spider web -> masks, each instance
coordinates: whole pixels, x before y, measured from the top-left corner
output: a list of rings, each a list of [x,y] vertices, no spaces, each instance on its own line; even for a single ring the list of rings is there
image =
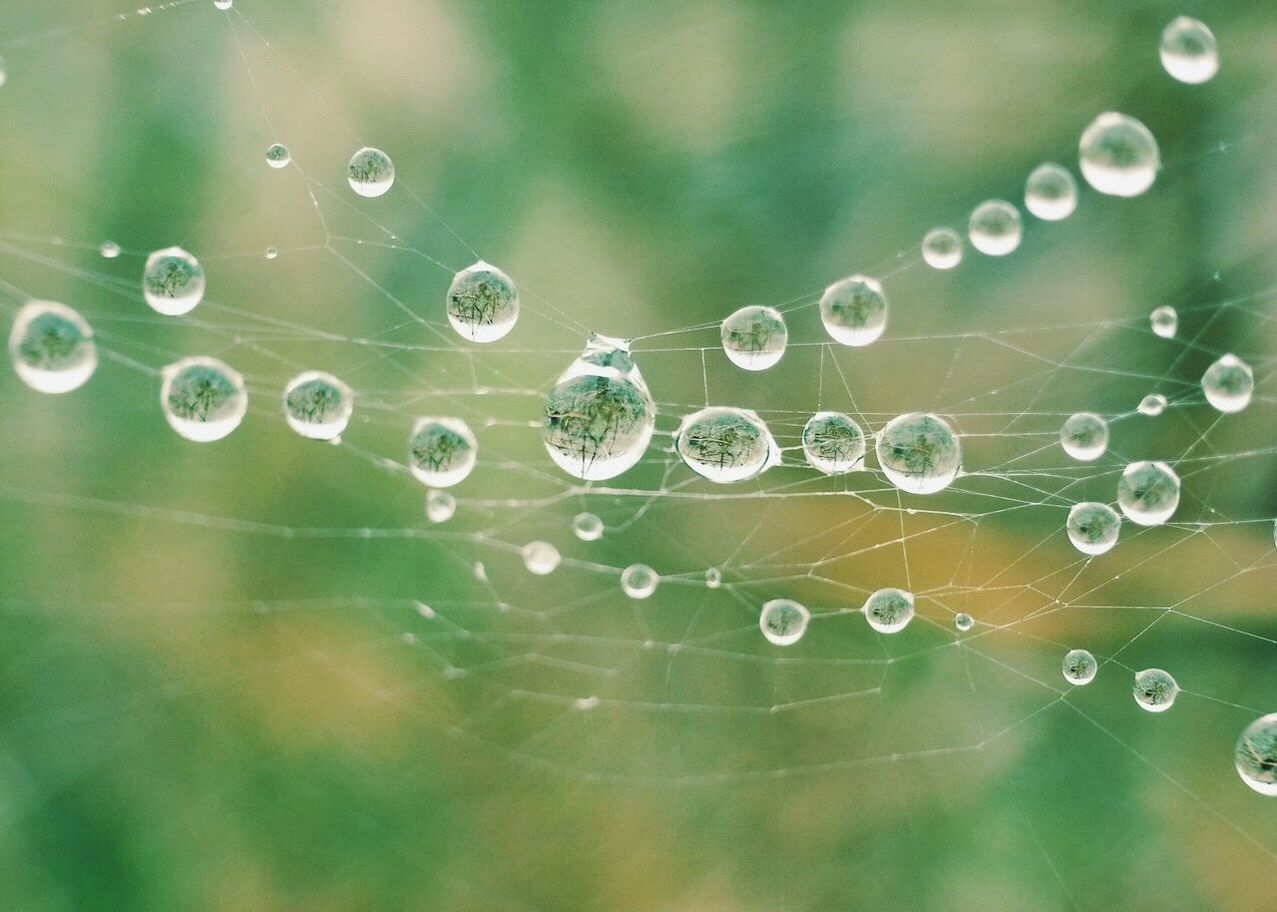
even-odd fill
[[[571,119],[523,137],[503,65],[540,93],[569,93],[565,73],[522,61],[519,33],[461,34],[456,11],[388,4],[369,11],[182,1],[124,12],[16,13],[0,52],[9,60],[0,305],[10,315],[30,298],[66,300],[94,326],[102,367],[79,394],[41,397],[9,377],[0,412],[10,447],[0,488],[6,506],[0,774],[6,896],[15,908],[73,908],[86,895],[120,895],[121,907],[634,908],[1260,908],[1277,880],[1277,822],[1232,769],[1236,734],[1271,706],[1273,540],[1270,227],[1256,215],[1271,135],[1250,104],[1273,80],[1239,37],[1236,71],[1201,89],[1171,83],[1149,54],[1123,66],[1123,89],[1069,70],[1023,138],[982,137],[993,164],[954,168],[981,185],[938,188],[946,176],[880,162],[882,190],[856,179],[855,202],[888,218],[832,211],[814,226],[779,222],[745,198],[775,168],[764,127],[706,165],[702,194],[645,231],[734,231],[698,221],[697,208],[740,215],[744,252],[640,236],[635,263],[617,218],[584,201],[546,140],[574,129]],[[1025,217],[1024,245],[1003,262],[970,251],[953,275],[926,268],[915,243],[935,223],[958,226],[981,198],[1020,198],[1021,175],[1042,159],[1073,164],[1076,130],[1108,106],[1148,118],[1166,166],[1145,198],[1113,201],[1083,188],[1078,214],[1058,226]],[[641,464],[610,482],[581,483],[557,471],[538,440],[545,395],[594,331],[626,338],[658,404],[657,433]],[[947,491],[927,497],[899,493],[876,468],[826,478],[803,462],[801,428],[822,409],[846,411],[871,434],[905,411],[934,411],[960,431],[965,471]],[[671,447],[679,418],[707,404],[754,409],[781,444],[783,462],[752,482],[720,487],[691,474]],[[222,358],[246,376],[251,406],[243,426],[224,442],[197,447],[168,432],[157,403],[160,369],[194,353]],[[1114,551],[1088,559],[1068,544],[1063,520],[1077,501],[1112,502],[1122,468],[1138,458],[1167,460],[1184,480],[1180,508],[1165,527],[1124,526]],[[655,20],[608,6],[603,43],[627,79],[713,38],[757,36],[764,20],[720,6]],[[447,522],[429,523],[404,457],[411,422],[425,413],[463,418],[479,437],[479,461]],[[516,331],[491,346],[468,344],[448,326],[442,300],[453,273],[482,257],[511,273],[524,301]],[[279,414],[283,385],[307,369],[331,370],[356,390],[353,424],[334,447],[297,438]],[[881,278],[893,305],[887,334],[863,350],[830,342],[815,306],[824,285],[852,271]],[[152,314],[138,292],[146,254],[175,242],[197,253],[210,278],[205,301],[179,320]],[[756,376],[731,366],[718,344],[719,320],[745,302],[776,305],[791,333],[782,363]],[[1198,381],[1206,365],[1232,350],[1255,368],[1256,396],[1245,412],[1224,417],[1206,403]],[[105,68],[142,69],[107,121],[106,149],[80,148],[88,118],[75,99]],[[385,199],[361,200],[345,186],[342,164],[362,144],[387,148],[399,177]],[[1061,422],[1082,409],[1107,418],[1113,442],[1097,463],[1071,461],[1058,445]],[[914,592],[918,617],[899,635],[874,634],[858,610],[868,593],[892,585]],[[806,604],[813,621],[800,643],[780,649],[759,634],[760,605],[779,596]],[[390,38],[427,27],[423,111],[395,109],[414,94],[374,59],[422,49]],[[858,103],[847,119],[883,130],[873,106],[926,115],[937,90],[923,79]],[[1183,689],[1170,713],[1146,715],[1130,699],[1134,672],[1165,666]],[[1139,15],[1096,58],[1154,45],[1164,17]],[[1059,674],[1064,652],[1080,646],[1100,660],[1095,683],[1074,689]],[[1036,64],[1022,47],[967,74],[980,81],[1026,74]],[[554,543],[564,559],[548,577],[530,575],[520,553],[533,540]],[[661,574],[650,599],[628,599],[619,578],[635,562]],[[918,28],[918,19],[865,13],[859,41]],[[1180,314],[1175,338],[1154,336],[1147,314],[1168,303]],[[570,520],[583,510],[603,518],[601,540],[577,541]],[[1240,36],[1251,17],[1223,4],[1216,31]],[[291,165],[275,172],[262,159],[270,142],[288,143]],[[550,40],[589,7],[527,29]],[[1169,399],[1157,418],[1135,408],[1152,391]],[[197,863],[194,842],[205,831],[224,839]],[[678,71],[658,75],[651,96],[674,91]],[[108,187],[127,180],[143,184],[141,202]],[[76,875],[66,866],[82,854],[106,859]],[[970,57],[997,50],[966,34]],[[142,885],[164,864],[171,886]],[[696,135],[696,109],[674,123]]]

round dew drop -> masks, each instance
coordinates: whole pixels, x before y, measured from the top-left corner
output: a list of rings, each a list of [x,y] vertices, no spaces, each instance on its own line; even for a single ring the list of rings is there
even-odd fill
[[[291,155],[289,150],[284,144],[276,143],[268,147],[265,154],[267,165],[273,169],[281,169],[286,167],[291,161]]]
[[[1209,81],[1219,70],[1219,61],[1217,41],[1211,30],[1201,21],[1185,16],[1179,16],[1167,25],[1162,33],[1159,54],[1163,66],[1167,73],[1180,82],[1191,84],[1199,84]]]
[[[1277,714],[1267,714],[1250,723],[1242,732],[1235,747],[1235,766],[1240,777],[1247,786],[1262,795],[1277,796]]]
[[[1081,412],[1073,415],[1065,421],[1061,428],[1060,435],[1061,445],[1067,455],[1082,462],[1090,462],[1100,458],[1106,452],[1109,441],[1109,428],[1104,418],[1097,414],[1089,412]]]
[[[1163,413],[1168,404],[1166,397],[1162,394],[1154,393],[1146,396],[1142,399],[1137,408],[1138,412],[1144,416],[1155,417]]]
[[[706,570],[704,576],[705,586],[710,589],[716,589],[720,587],[722,583],[722,571],[715,567],[711,567]]]
[[[283,397],[283,410],[288,425],[301,436],[318,440],[332,440],[344,433],[353,412],[354,394],[350,387],[333,375],[319,371],[307,371],[293,378],[286,386]]]
[[[858,347],[869,345],[882,335],[887,325],[888,301],[878,280],[862,275],[854,275],[831,284],[824,292],[819,302],[822,321],[829,335],[836,341],[844,345]]]
[[[521,550],[521,555],[528,571],[536,575],[547,575],[551,573],[559,566],[561,559],[560,553],[554,545],[544,541],[534,541],[524,546]]]
[[[119,257],[122,251],[118,243],[108,240],[101,243],[98,249],[101,256],[105,259],[114,259]]]
[[[1092,682],[1098,671],[1098,663],[1092,654],[1084,649],[1073,649],[1065,655],[1062,665],[1063,678],[1069,683],[1076,686],[1083,686]]]
[[[1121,520],[1119,514],[1108,505],[1096,502],[1082,502],[1075,505],[1070,509],[1066,523],[1066,529],[1070,541],[1077,550],[1091,556],[1103,554],[1111,550],[1118,540]]]
[[[918,494],[931,494],[947,488],[961,471],[961,448],[958,438],[944,420],[934,415],[921,413],[911,413],[899,416],[888,423],[877,436],[876,452],[879,463],[887,479],[901,491]]]
[[[1158,461],[1141,461],[1127,465],[1117,485],[1117,498],[1120,509],[1126,518],[1141,526],[1154,526],[1163,524],[1174,514],[1180,500],[1180,478],[1166,463]]]
[[[455,514],[457,504],[454,496],[449,492],[442,490],[432,489],[427,492],[425,503],[425,514],[430,523],[439,524],[446,522]]]
[[[448,417],[423,417],[415,423],[409,440],[409,467],[413,475],[424,484],[439,488],[451,487],[464,480],[474,468],[477,457],[477,443],[468,425],[460,419]]]
[[[621,587],[623,592],[632,599],[641,600],[650,597],[657,588],[660,578],[658,574],[649,566],[642,564],[634,564],[625,568],[621,575]]]
[[[971,615],[964,612],[955,615],[954,620],[955,629],[960,632],[966,632],[971,630],[974,624],[974,621]]]
[[[1174,678],[1165,670],[1154,668],[1138,671],[1134,678],[1133,695],[1137,704],[1146,711],[1156,713],[1163,712],[1171,708],[1179,692],[1179,688]]]
[[[742,369],[753,371],[762,371],[774,366],[784,356],[788,337],[787,328],[782,314],[774,308],[762,306],[748,306],[739,309],[725,319],[721,326],[721,342],[725,353],[731,362]]]
[[[930,230],[924,237],[921,246],[923,260],[929,266],[938,270],[949,270],[958,266],[963,258],[963,247],[960,235],[951,229],[942,227]]]
[[[1172,338],[1176,335],[1178,327],[1178,313],[1172,306],[1164,305],[1156,308],[1150,313],[1150,325],[1154,334],[1162,338]]]
[[[802,446],[805,458],[810,466],[827,475],[844,474],[863,467],[866,444],[865,436],[858,423],[849,416],[838,412],[818,412],[806,422],[802,434]]]
[[[1029,212],[1039,219],[1053,221],[1065,219],[1076,210],[1078,195],[1078,186],[1071,172],[1056,163],[1044,163],[1031,172],[1026,182],[1025,195],[1025,205]]]
[[[371,147],[364,147],[357,151],[349,161],[347,173],[348,182],[352,190],[359,195],[368,198],[380,197],[389,191],[394,182],[395,172],[393,162],[385,152]]]
[[[1083,176],[1094,189],[1104,194],[1122,197],[1134,197],[1148,190],[1155,180],[1160,164],[1157,142],[1146,126],[1137,119],[1121,113],[1107,112],[1095,119],[1082,133],[1079,145],[1080,166]]]
[[[994,199],[982,203],[973,210],[969,220],[968,235],[972,246],[982,253],[991,256],[1003,256],[1011,253],[1020,245],[1022,234],[1021,218],[1018,211],[1010,202]]]
[[[770,643],[780,646],[792,645],[800,640],[805,633],[811,616],[808,609],[796,601],[788,599],[774,599],[765,603],[760,614],[759,625],[764,636]]]
[[[162,370],[161,404],[168,424],[181,436],[195,442],[210,442],[224,438],[238,427],[247,411],[248,399],[242,375],[219,360],[208,357],[190,357],[167,366]]]
[[[190,311],[201,302],[205,289],[205,277],[203,269],[195,257],[180,247],[171,247],[151,253],[146,262],[142,281],[144,297],[149,306],[158,313],[170,316],[182,315]]]
[[[604,532],[604,523],[597,515],[587,512],[581,512],[572,519],[572,531],[580,541],[594,541],[600,539]]]
[[[264,255],[265,259],[269,261],[273,261],[278,258],[279,252],[277,248],[273,246],[265,248]]]
[[[907,626],[914,616],[914,599],[912,593],[896,588],[884,588],[876,591],[867,598],[862,609],[871,628],[880,633],[889,634],[899,632]]]
[[[95,371],[98,363],[92,328],[77,311],[62,304],[48,301],[30,301],[17,312],[9,337],[9,351],[15,372],[24,383],[35,391],[48,394],[66,393],[78,388],[88,381]]]
[[[585,480],[606,480],[621,474],[638,463],[646,450],[654,429],[656,409],[646,385],[629,352],[627,342],[595,334],[591,336],[583,354],[561,375],[546,401],[542,440],[551,459],[567,473]]]
[[[517,288],[508,275],[498,268],[480,260],[455,275],[447,293],[447,313],[449,321],[456,332],[468,340],[479,343],[489,343],[501,339],[513,329],[519,314],[520,302]]]
[[[231,9],[233,5],[233,0],[213,0],[213,4],[216,9],[225,11]]]
[[[1224,413],[1234,413],[1245,409],[1250,402],[1254,391],[1254,379],[1251,367],[1233,354],[1225,354],[1208,368],[1201,379],[1201,387],[1208,402],[1217,410]]]
[[[685,417],[675,435],[675,447],[683,462],[695,472],[715,483],[732,483],[755,478],[779,462],[781,452],[765,423],[752,411],[734,408],[710,407]]]

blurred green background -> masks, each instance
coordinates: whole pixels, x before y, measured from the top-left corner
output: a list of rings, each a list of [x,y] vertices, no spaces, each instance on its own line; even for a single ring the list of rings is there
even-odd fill
[[[1272,294],[1277,214],[1277,15],[1256,2],[897,2],[237,0],[229,13],[197,0],[126,11],[104,0],[0,8],[0,306],[8,317],[30,296],[65,301],[91,320],[104,361],[88,387],[65,397],[44,397],[0,375],[0,908],[20,910],[460,910],[1266,909],[1277,887],[1277,806],[1246,789],[1231,767],[1240,728],[1274,704]],[[916,262],[921,235],[991,196],[1020,201],[1024,176],[1044,159],[1075,167],[1079,131],[1105,109],[1135,114],[1160,138],[1164,172],[1138,200],[1102,198],[1084,187],[1078,213],[1060,225],[1032,220],[1017,254],[937,274]],[[662,413],[646,463],[602,490],[571,490],[543,454],[536,431],[544,390],[582,347],[586,328],[631,339]],[[901,501],[874,472],[821,480],[791,450],[815,408],[850,409],[873,430],[902,410],[939,410],[963,431],[970,480],[937,498]],[[757,408],[787,448],[786,464],[738,491],[696,482],[666,452],[679,415],[706,402]],[[1060,531],[1070,502],[1105,499],[1130,458],[1176,459],[1186,490],[1176,526],[1124,537],[1115,552],[1083,566]],[[170,432],[158,407],[158,368],[191,353],[224,358],[249,378],[250,416],[227,441],[195,446]],[[419,414],[458,414],[477,430],[482,457],[449,524],[426,524],[420,484],[391,466]],[[490,350],[466,345],[447,328],[442,301],[452,272],[481,255],[511,273],[524,293],[517,330]],[[826,283],[857,270],[883,276],[893,306],[888,336],[866,350],[828,346],[812,303]],[[282,385],[303,368],[332,370],[357,389],[356,419],[339,447],[299,440],[277,414]],[[717,321],[742,304],[789,302],[791,350],[775,370],[745,377],[717,351]],[[176,243],[198,254],[208,273],[208,299],[187,318],[158,318],[137,287],[146,253]],[[1160,29],[1181,12],[1206,20],[1221,41],[1222,72],[1203,87],[1171,81],[1156,60]],[[1218,422],[1195,386],[1205,365],[1231,349],[1255,366],[1259,390],[1249,410]],[[1113,451],[1095,466],[1069,465],[1052,442],[1063,417],[1085,408],[1113,419]],[[921,618],[898,637],[872,637],[853,610],[869,591],[909,580]],[[778,595],[803,599],[819,615],[804,641],[783,653],[757,636],[757,605]],[[383,200],[359,200],[344,186],[344,162],[364,143],[390,152],[400,181]],[[1130,668],[1167,667],[1187,692],[1165,716],[1142,714],[1130,700]],[[1058,662],[1075,645],[1110,661],[1087,689],[1063,696]],[[619,592],[618,570],[639,560],[666,577],[653,599],[633,603]],[[569,559],[549,578],[530,577],[516,549],[548,539]],[[1156,340],[1145,319],[1161,303],[1181,309],[1179,340]],[[586,508],[610,525],[600,543],[575,541],[568,520]],[[1173,401],[1157,420],[1132,414],[1141,396],[1156,389]],[[262,157],[272,141],[288,144],[296,166],[273,172]],[[964,609],[978,619],[970,637],[954,638],[950,619]],[[706,590],[702,572],[721,565],[727,586]],[[125,248],[115,261],[96,253],[106,238]]]

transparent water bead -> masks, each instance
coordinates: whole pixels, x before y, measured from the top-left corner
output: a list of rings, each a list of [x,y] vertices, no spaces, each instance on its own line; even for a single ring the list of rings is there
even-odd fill
[[[553,572],[559,565],[561,561],[561,556],[558,550],[553,544],[543,541],[534,541],[524,546],[521,550],[521,555],[527,570],[536,575],[547,575]]]
[[[768,601],[763,606],[760,614],[759,625],[764,636],[770,643],[780,646],[792,645],[800,640],[806,631],[811,616],[809,610],[797,601],[782,598]]]
[[[1201,379],[1201,387],[1208,402],[1217,410],[1224,413],[1234,413],[1245,409],[1251,401],[1254,389],[1253,371],[1249,365],[1232,354],[1225,354],[1213,363],[1205,372]]]
[[[920,413],[911,413],[899,416],[888,423],[877,436],[876,452],[879,463],[887,479],[900,490],[917,494],[931,494],[947,488],[961,470],[961,448],[958,438],[944,420],[935,415]]]
[[[1098,663],[1092,654],[1084,649],[1073,649],[1065,655],[1062,665],[1063,678],[1069,683],[1076,686],[1088,685],[1096,677],[1098,670]]]
[[[964,252],[961,236],[950,228],[940,227],[931,230],[924,236],[921,246],[921,250],[924,262],[929,266],[938,270],[949,270],[958,266],[962,261]]]
[[[1235,748],[1235,767],[1243,782],[1254,791],[1266,796],[1277,796],[1277,714],[1267,714],[1253,721],[1242,731]]]
[[[1061,445],[1067,455],[1079,461],[1088,462],[1098,459],[1106,452],[1109,441],[1109,428],[1103,416],[1089,412],[1079,412],[1067,419],[1061,427],[1060,436]]]
[[[454,516],[457,506],[455,498],[450,492],[431,488],[427,493],[425,501],[425,514],[430,523],[439,524],[446,522]]]
[[[868,597],[862,609],[871,628],[880,633],[891,634],[903,630],[914,617],[914,599],[912,593],[896,588],[889,588],[878,589]]]
[[[177,246],[153,252],[148,258],[145,266],[142,285],[145,300],[152,309],[163,315],[176,316],[186,314],[199,304],[203,297],[205,289],[205,276],[201,265],[193,255]]]
[[[7,62],[4,58],[0,58],[0,89],[6,84],[8,76]]]
[[[856,421],[844,413],[826,411],[816,413],[805,424],[802,434],[802,446],[805,458],[810,466],[827,475],[843,474],[863,467],[866,448],[865,435]]]
[[[888,314],[888,302],[879,280],[862,275],[854,275],[829,285],[820,299],[820,309],[822,321],[829,335],[840,344],[855,347],[863,347],[877,340],[886,329]]]
[[[1078,185],[1072,173],[1061,165],[1048,162],[1039,166],[1030,173],[1025,185],[1025,205],[1027,210],[1037,218],[1048,221],[1057,221],[1069,217],[1076,209],[1078,197]]]
[[[289,150],[284,144],[276,143],[268,147],[265,154],[267,165],[274,169],[281,169],[287,166],[291,160],[291,155]]]
[[[275,247],[272,246],[265,249],[264,254],[265,259],[269,261],[273,261],[279,257],[279,250]]]
[[[92,329],[85,319],[73,309],[57,302],[32,300],[22,306],[16,315],[9,338],[9,351],[15,373],[30,389],[47,394],[61,394],[75,390],[87,382],[96,370],[98,359]]]
[[[1159,53],[1162,65],[1168,74],[1178,81],[1189,84],[1199,84],[1209,81],[1219,70],[1219,58],[1217,41],[1211,29],[1200,21],[1186,16],[1179,16],[1168,24],[1162,32]]]
[[[1155,667],[1137,672],[1134,677],[1133,694],[1136,703],[1144,710],[1155,713],[1163,712],[1171,708],[1179,692],[1178,684],[1169,672]]]
[[[348,164],[347,175],[349,185],[354,192],[363,197],[370,198],[380,197],[390,190],[395,180],[395,170],[392,160],[384,151],[371,147],[364,147],[355,152]]]
[[[1022,227],[1020,215],[1014,205],[1003,200],[994,199],[982,203],[973,210],[969,221],[968,234],[972,247],[989,256],[1005,256],[1019,247],[1022,236]]]
[[[1142,399],[1137,407],[1137,411],[1142,415],[1150,417],[1155,417],[1163,413],[1168,404],[1167,398],[1163,394],[1154,393],[1146,396]]]
[[[1176,335],[1178,328],[1178,315],[1176,309],[1167,305],[1156,307],[1150,314],[1150,325],[1154,334],[1162,338],[1172,338]]]
[[[213,0],[213,4],[216,9],[225,11],[231,9],[233,5],[233,0]]]
[[[587,512],[581,512],[572,519],[572,529],[575,536],[582,541],[595,541],[601,538],[604,532],[604,523],[597,515]]]
[[[780,450],[765,423],[752,411],[737,408],[708,407],[685,417],[675,435],[675,449],[686,465],[702,476],[716,483],[732,483],[755,478],[780,461]]]
[[[501,339],[513,329],[519,315],[520,303],[517,287],[507,274],[500,269],[484,261],[480,260],[456,274],[447,292],[447,313],[449,321],[456,332],[468,340],[479,343],[489,343]]]
[[[239,373],[221,361],[210,357],[190,357],[169,365],[162,370],[161,403],[167,422],[180,436],[195,442],[210,442],[224,438],[238,427],[247,411],[248,399],[243,379]]]
[[[704,576],[705,586],[710,589],[716,589],[720,587],[722,583],[722,571],[715,567],[711,567],[706,570]]]
[[[972,615],[962,612],[955,615],[954,620],[955,629],[960,632],[968,632],[973,628],[974,622]]]
[[[354,394],[350,387],[333,375],[320,371],[307,371],[295,377],[287,384],[283,396],[283,410],[288,425],[301,436],[318,440],[332,440],[344,433],[353,412]]]
[[[732,363],[745,370],[762,371],[774,366],[785,353],[788,335],[783,315],[774,308],[762,306],[747,306],[737,310],[722,322],[720,336],[724,352]]]
[[[621,576],[621,587],[623,592],[632,599],[641,600],[650,597],[657,588],[660,578],[656,571],[644,564],[632,564],[624,569]]]
[[[422,417],[415,422],[409,441],[409,468],[413,475],[424,484],[438,488],[452,487],[462,481],[473,471],[477,458],[477,442],[468,425],[461,419],[449,417]]]
[[[1096,502],[1082,502],[1075,505],[1070,509],[1066,523],[1066,529],[1070,541],[1077,550],[1091,556],[1103,554],[1111,550],[1118,540],[1121,520],[1119,514],[1108,505]]]
[[[586,480],[604,480],[618,476],[638,463],[647,449],[655,424],[656,408],[626,341],[593,334],[581,356],[559,377],[546,402],[542,440],[551,459],[568,474]]]
[[[119,257],[122,251],[119,244],[110,240],[105,240],[98,247],[99,253],[104,259],[114,259]]]
[[[1155,526],[1165,523],[1177,509],[1180,497],[1180,478],[1166,463],[1158,461],[1141,461],[1127,465],[1117,485],[1117,499],[1121,510],[1126,518],[1141,526]]]
[[[1094,189],[1102,193],[1122,197],[1132,197],[1142,194],[1153,184],[1160,166],[1158,146],[1155,138],[1145,125],[1135,118],[1116,112],[1106,112],[1094,120],[1082,133],[1079,145],[1080,166],[1083,176]]]

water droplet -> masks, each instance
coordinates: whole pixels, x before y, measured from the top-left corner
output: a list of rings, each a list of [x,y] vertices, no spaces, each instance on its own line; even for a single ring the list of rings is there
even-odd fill
[[[1107,423],[1102,416],[1089,412],[1081,412],[1073,415],[1065,421],[1061,428],[1060,439],[1062,447],[1069,456],[1080,461],[1089,462],[1098,459],[1106,452],[1109,440],[1109,431]]]
[[[547,575],[551,573],[559,566],[561,559],[558,549],[550,543],[543,541],[534,541],[524,546],[521,550],[521,555],[528,571],[536,575]]]
[[[231,9],[233,5],[233,0],[213,0],[213,4],[216,9],[225,11]]]
[[[775,599],[765,603],[760,613],[759,626],[765,638],[774,645],[783,646],[791,645],[799,641],[806,631],[811,616],[808,609],[796,601],[789,599]]]
[[[1199,84],[1209,81],[1219,70],[1219,61],[1217,41],[1211,30],[1201,21],[1185,16],[1179,16],[1167,25],[1162,33],[1159,54],[1163,66],[1167,73],[1177,80],[1189,84]]]
[[[389,156],[381,150],[370,147],[364,147],[357,151],[349,161],[347,174],[350,187],[359,195],[368,198],[380,197],[390,190],[395,178],[395,168]]]
[[[715,589],[720,587],[722,583],[722,573],[717,567],[711,567],[706,570],[704,576],[706,588]]]
[[[959,265],[963,258],[963,247],[960,235],[950,228],[940,227],[931,230],[924,236],[921,247],[923,259],[926,264],[937,270],[949,270]]]
[[[1251,400],[1254,388],[1253,372],[1249,365],[1232,354],[1225,354],[1213,363],[1205,372],[1201,380],[1201,386],[1207,400],[1217,410],[1224,413],[1235,413],[1245,409]]]
[[[642,457],[650,441],[655,423],[656,408],[641,375],[630,354],[627,341],[596,335],[591,336],[583,354],[560,376],[546,403],[542,439],[548,453],[556,464],[571,475],[586,480],[605,480],[621,474],[635,465]]]
[[[307,371],[293,378],[286,386],[283,397],[283,408],[286,421],[295,432],[310,439],[331,440],[341,435],[346,428],[353,411],[354,395],[349,386],[331,374],[319,371]]]
[[[896,588],[883,588],[872,593],[865,602],[862,609],[871,628],[881,633],[888,634],[899,632],[907,626],[914,616],[914,599],[912,593]]]
[[[1117,112],[1106,112],[1094,120],[1081,135],[1079,146],[1080,165],[1084,177],[1093,188],[1101,193],[1123,197],[1132,197],[1142,194],[1153,184],[1160,166],[1157,142],[1146,126],[1135,118]]]
[[[477,459],[477,443],[468,425],[462,419],[447,417],[424,417],[417,420],[413,428],[409,444],[409,467],[413,475],[424,484],[434,487],[445,488],[458,484],[471,473]]]
[[[517,287],[507,274],[498,268],[480,260],[456,274],[447,293],[447,316],[455,331],[465,338],[478,343],[489,343],[501,339],[512,330],[518,318],[520,305]]]
[[[1117,485],[1117,499],[1122,512],[1131,521],[1144,526],[1155,526],[1166,522],[1174,513],[1178,506],[1180,495],[1180,478],[1165,462],[1141,461],[1127,465]]]
[[[1137,408],[1138,412],[1143,415],[1150,417],[1155,417],[1163,413],[1168,403],[1165,395],[1154,393],[1146,396],[1142,399]]]
[[[271,246],[266,248],[264,252],[265,259],[272,261],[278,258],[279,252],[276,247]]]
[[[1135,674],[1133,690],[1134,699],[1139,706],[1147,711],[1156,713],[1163,712],[1171,708],[1179,692],[1179,688],[1174,678],[1165,670],[1154,668],[1139,671]]]
[[[15,372],[22,381],[36,392],[59,395],[81,387],[95,372],[98,362],[92,328],[79,313],[63,304],[47,301],[28,301],[16,314],[9,340],[9,350]]]
[[[779,361],[785,352],[788,335],[785,322],[780,312],[774,308],[761,306],[747,306],[737,310],[722,322],[720,335],[724,351],[733,364],[746,370],[759,371],[772,367]]]
[[[964,612],[955,615],[954,620],[955,629],[960,632],[966,632],[971,630],[974,624],[974,621],[971,615]]]
[[[1078,197],[1078,187],[1071,171],[1055,163],[1044,163],[1031,172],[1026,182],[1025,195],[1025,205],[1029,212],[1039,219],[1053,221],[1065,219],[1075,211]]]
[[[639,600],[649,598],[657,588],[660,578],[658,574],[649,566],[642,564],[633,564],[624,569],[621,576],[621,586],[624,593],[631,598]]]
[[[597,515],[587,512],[581,512],[572,519],[572,529],[577,538],[583,541],[594,541],[601,538],[605,529],[604,523]]]
[[[860,426],[848,415],[837,412],[818,412],[807,421],[802,432],[802,446],[805,457],[809,465],[827,475],[843,474],[862,467],[866,448],[865,436]]]
[[[239,426],[247,410],[248,399],[242,375],[219,360],[209,357],[190,357],[166,366],[162,372],[161,404],[168,424],[182,437],[195,442],[210,442],[224,438]]]
[[[1021,218],[1017,209],[1010,202],[994,199],[982,203],[973,210],[969,222],[968,235],[972,246],[982,253],[991,256],[1003,256],[1011,253],[1020,245],[1022,234]]]
[[[776,464],[780,458],[780,451],[767,426],[754,412],[739,408],[709,407],[685,417],[675,435],[676,450],[687,466],[714,483],[731,483],[755,478]]]
[[[961,448],[958,438],[944,420],[934,415],[921,413],[911,413],[899,416],[888,423],[878,435],[876,445],[878,461],[887,479],[900,490],[918,494],[931,494],[948,487],[961,470]]]
[[[1095,678],[1098,671],[1098,663],[1092,654],[1084,649],[1073,649],[1065,655],[1062,665],[1062,672],[1065,680],[1072,685],[1081,686],[1089,684]]]
[[[862,275],[854,275],[829,285],[820,299],[820,310],[823,323],[831,338],[844,345],[858,347],[869,345],[882,335],[887,325],[888,302],[879,280]]]
[[[265,158],[268,166],[274,169],[281,169],[286,167],[291,161],[291,155],[289,150],[284,144],[276,143],[268,147],[265,154]]]
[[[1088,555],[1099,555],[1110,551],[1117,542],[1121,522],[1119,514],[1108,505],[1096,502],[1082,502],[1076,504],[1070,509],[1066,524],[1067,533],[1071,542],[1078,551]]]
[[[1150,313],[1150,323],[1153,333],[1162,338],[1172,338],[1176,335],[1178,327],[1178,314],[1172,306],[1163,305],[1156,308]]]
[[[119,257],[121,253],[121,248],[116,242],[108,240],[103,242],[99,246],[99,254],[106,259],[114,259]]]
[[[205,289],[205,277],[203,269],[195,257],[180,247],[172,247],[151,253],[146,262],[143,279],[143,289],[145,300],[152,309],[163,315],[176,316],[187,313],[199,304],[203,297]]]
[[[425,514],[430,523],[439,524],[449,521],[455,513],[457,504],[455,498],[450,492],[431,488],[427,493],[425,501]]]
[[[1243,782],[1256,792],[1268,796],[1277,796],[1277,714],[1268,714],[1255,720],[1241,733],[1235,748],[1235,766]]]

